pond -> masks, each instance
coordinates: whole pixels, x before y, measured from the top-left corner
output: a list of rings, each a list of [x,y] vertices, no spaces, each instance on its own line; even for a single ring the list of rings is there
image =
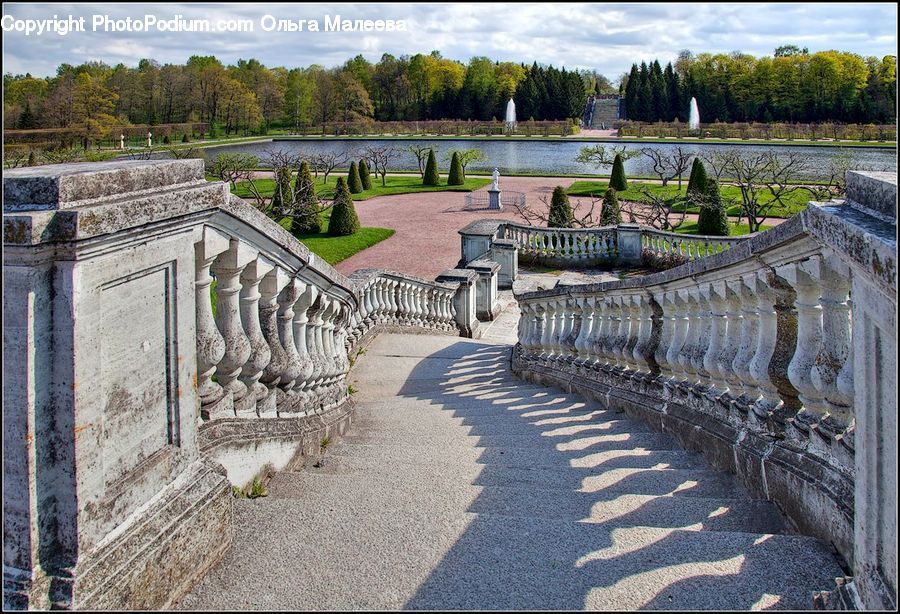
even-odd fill
[[[449,165],[444,156],[451,151],[473,148],[481,149],[487,157],[486,162],[469,164],[467,171],[491,172],[496,166],[504,174],[514,173],[547,175],[584,174],[595,174],[599,171],[591,165],[576,162],[575,158],[583,147],[601,144],[611,147],[614,143],[605,142],[569,141],[468,140],[444,139],[439,140],[417,139],[392,140],[376,139],[326,140],[286,140],[217,146],[202,150],[207,157],[224,152],[241,152],[253,154],[266,164],[268,150],[284,150],[311,155],[328,152],[350,152],[353,159],[359,159],[367,146],[390,146],[398,150],[402,155],[389,166],[389,171],[412,170],[417,168],[416,158],[405,149],[410,145],[434,147],[441,171],[446,172]],[[736,148],[749,154],[770,150],[799,152],[806,158],[808,171],[803,178],[810,180],[825,179],[830,160],[836,156],[849,155],[852,161],[851,168],[866,170],[896,171],[896,150],[889,148],[846,148],[826,146],[770,146],[766,145],[694,144],[683,143],[681,147],[693,154],[707,153]],[[653,175],[650,159],[646,156],[639,156],[625,162],[626,174],[633,176]],[[680,144],[658,143],[622,143],[629,149],[648,147],[669,152]],[[607,167],[600,172],[607,174],[611,170]]]

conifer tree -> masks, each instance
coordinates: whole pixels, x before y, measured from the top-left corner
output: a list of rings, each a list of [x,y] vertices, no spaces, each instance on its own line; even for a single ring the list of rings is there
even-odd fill
[[[730,227],[726,209],[723,204],[718,184],[715,179],[709,178],[706,183],[706,189],[700,202],[700,211],[698,219],[698,233],[702,235],[721,236],[728,236],[730,232]]]
[[[294,186],[295,208],[295,214],[292,221],[292,233],[296,235],[301,234],[312,234],[321,232],[321,221],[319,215],[319,201],[315,190],[315,186],[307,161],[302,161],[296,177]]]
[[[365,159],[364,158],[360,160],[358,167],[358,171],[363,189],[365,191],[372,190],[371,173]]]
[[[328,230],[328,234],[334,236],[343,236],[350,235],[358,231],[360,227],[360,223],[348,188],[343,177],[339,177],[337,181],[335,197],[331,212],[331,216]]]
[[[622,217],[615,189],[609,188],[604,195],[602,205],[600,220],[600,226],[616,225],[622,223]]]
[[[695,158],[690,178],[688,183],[687,192],[688,199],[693,202],[697,203],[701,200],[706,191],[706,186],[708,180],[704,165],[699,158]]]
[[[429,152],[428,158],[423,179],[423,185],[428,186],[439,186],[439,177],[436,159],[433,148]]]
[[[617,191],[623,191],[628,189],[627,179],[625,174],[623,161],[620,154],[616,154],[613,163],[611,177],[609,185],[612,188]]]
[[[274,176],[275,183],[273,195],[270,205],[271,211],[279,211],[292,204],[294,199],[291,183],[291,168],[283,167],[275,169]]]
[[[465,181],[464,175],[461,162],[459,158],[458,152],[454,151],[452,156],[449,174],[448,177],[448,185],[463,185]]]
[[[349,192],[352,194],[357,194],[362,192],[363,188],[356,163],[355,161],[351,163],[347,180]]]
[[[555,228],[571,228],[574,224],[574,215],[567,194],[562,186],[557,186],[554,190],[552,195],[548,220],[548,227]]]

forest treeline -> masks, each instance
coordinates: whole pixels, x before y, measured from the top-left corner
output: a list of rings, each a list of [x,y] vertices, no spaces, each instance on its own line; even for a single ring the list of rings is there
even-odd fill
[[[756,58],[743,53],[693,55],[687,50],[663,69],[658,61],[636,65],[615,84],[595,71],[576,71],[473,57],[467,64],[442,57],[439,52],[397,57],[385,53],[376,64],[359,55],[332,69],[316,65],[303,68],[267,67],[252,58],[227,66],[214,56],[191,56],[185,64],[163,64],[145,58],[133,67],[92,62],[76,66],[60,64],[54,77],[4,74],[4,129],[73,128],[88,138],[102,136],[106,127],[133,124],[209,123],[217,133],[265,132],[274,127],[287,129],[336,122],[428,120],[432,119],[503,120],[508,98],[515,98],[519,120],[556,120],[581,117],[588,94],[623,93],[629,118],[646,121],[687,120],[687,100],[697,97],[703,121],[829,121],[894,123],[896,94],[895,57],[866,58],[850,53],[831,51],[810,54],[793,47],[781,47],[773,57]]]
[[[790,45],[777,48],[774,56],[757,58],[744,53],[718,54],[681,52],[677,60],[662,67],[658,60],[633,65],[622,86],[627,117],[633,121],[655,122],[688,121],[690,97],[696,97],[702,122],[788,122],[815,123],[830,122],[887,124],[896,122],[896,56],[864,58],[856,54],[836,51],[810,52]]]

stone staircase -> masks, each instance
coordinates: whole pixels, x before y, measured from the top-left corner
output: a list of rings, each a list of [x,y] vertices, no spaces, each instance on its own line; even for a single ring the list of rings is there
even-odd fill
[[[699,456],[680,450],[673,440],[617,413],[556,389],[523,384],[508,371],[509,345],[441,336],[381,335],[359,359],[351,375],[358,413],[351,432],[327,451],[320,466],[275,475],[265,498],[235,501],[235,541],[231,551],[179,605],[190,609],[716,609],[809,608],[815,591],[830,589],[843,573],[828,547],[815,539],[791,534],[772,503],[751,500],[729,475],[709,470]],[[499,321],[504,338],[510,331]]]

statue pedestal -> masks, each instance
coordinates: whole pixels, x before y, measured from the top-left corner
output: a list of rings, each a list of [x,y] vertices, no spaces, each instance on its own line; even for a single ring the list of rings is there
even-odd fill
[[[488,189],[489,197],[489,209],[494,210],[498,210],[502,209],[501,198],[500,200],[501,192],[499,189]]]

